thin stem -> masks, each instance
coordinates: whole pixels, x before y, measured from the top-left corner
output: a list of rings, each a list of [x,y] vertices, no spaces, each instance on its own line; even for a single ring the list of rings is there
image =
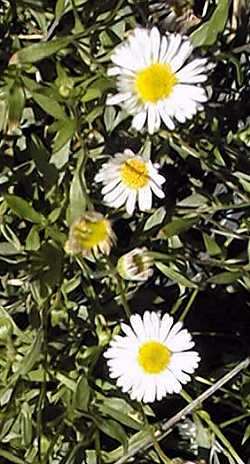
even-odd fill
[[[250,416],[250,412],[249,412],[242,414],[238,416],[223,422],[218,425],[222,428],[225,428],[229,426],[234,423],[238,423],[237,422]]]
[[[106,256],[106,262],[108,269],[113,277],[118,289],[120,300],[126,315],[128,319],[130,319],[131,313],[127,300],[123,285],[123,281],[112,262],[108,256]]]
[[[126,294],[124,290],[123,283],[119,275],[117,274],[116,273],[116,278],[117,286],[120,296],[122,305],[126,314],[127,318],[130,319],[131,313],[126,297]]]
[[[194,289],[185,308],[182,313],[179,319],[181,321],[183,321],[187,315],[199,291],[199,289]]]

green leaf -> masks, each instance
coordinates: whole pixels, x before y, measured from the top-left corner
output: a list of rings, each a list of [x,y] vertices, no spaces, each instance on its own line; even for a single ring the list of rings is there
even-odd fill
[[[64,120],[60,120],[58,130],[55,138],[53,144],[53,153],[57,152],[62,149],[67,142],[73,137],[77,129],[77,119],[65,118]]]
[[[97,426],[102,432],[108,436],[109,436],[118,441],[123,445],[124,451],[125,452],[127,451],[128,443],[127,436],[124,429],[120,424],[113,420],[99,417],[94,419]]]
[[[69,195],[69,206],[67,210],[67,218],[69,225],[73,222],[83,214],[86,209],[86,194],[83,179],[82,165],[84,154],[78,160],[77,166],[75,171],[73,179],[71,183]]]
[[[33,91],[32,96],[35,101],[44,111],[52,116],[56,119],[62,119],[66,117],[64,110],[60,104],[54,99],[56,98],[49,97],[43,94],[35,92],[34,93]]]
[[[55,11],[55,17],[58,21],[59,20],[65,11],[66,9],[67,4],[69,3],[68,0],[57,0]]]
[[[110,402],[109,399],[105,399],[102,404],[98,405],[98,408],[101,413],[108,416],[126,426],[136,430],[141,430],[143,425],[143,424],[139,422],[132,417],[130,417],[129,413],[132,415],[133,410],[124,400],[116,398],[112,398]]]
[[[155,210],[155,211],[147,220],[144,226],[144,231],[146,231],[162,223],[165,217],[166,213],[166,211],[164,207],[162,207]]]
[[[72,36],[70,37],[66,37],[55,39],[49,42],[42,42],[28,46],[18,51],[11,57],[10,64],[15,64],[34,63],[38,61],[42,60],[56,53],[69,45],[73,40],[77,38],[77,36]]]
[[[31,410],[28,403],[24,402],[22,406],[21,413],[20,423],[21,427],[21,440],[22,446],[27,447],[29,446],[32,441],[32,417]]]
[[[28,251],[35,251],[39,249],[40,247],[40,243],[39,230],[35,224],[30,230],[30,231],[26,239],[25,245],[25,249]]]
[[[189,207],[196,208],[204,206],[207,204],[208,200],[206,197],[198,193],[193,193],[193,194],[180,201],[177,205],[181,207]]]
[[[209,255],[214,256],[218,255],[221,253],[221,249],[217,244],[215,240],[211,236],[206,233],[203,233],[204,245],[205,243],[206,251],[207,251]]]
[[[23,89],[19,84],[14,84],[11,88],[8,99],[8,125],[10,130],[14,129],[14,128],[18,127],[21,119],[25,103],[25,97]]]
[[[36,336],[36,337],[31,346],[29,351],[23,358],[20,364],[20,366],[17,373],[20,375],[24,376],[31,370],[34,365],[39,359],[41,354],[42,342],[42,333],[43,332],[39,331]]]
[[[15,255],[19,253],[20,253],[20,249],[17,249],[12,243],[6,242],[0,242],[0,255],[4,256],[8,256]]]
[[[46,221],[45,217],[40,213],[35,210],[28,202],[20,197],[13,195],[6,195],[5,198],[10,209],[16,214],[22,218],[37,224],[43,225],[47,222]]]
[[[215,44],[218,34],[224,30],[228,17],[231,0],[218,0],[217,5],[210,19],[199,27],[199,28],[192,33],[190,37],[194,47],[204,46]]]
[[[171,268],[160,262],[155,262],[155,266],[165,275],[171,280],[176,282],[181,285],[188,288],[198,288],[198,285],[193,282],[179,272]]]
[[[234,282],[243,276],[241,271],[229,272],[230,271],[226,272],[219,273],[207,279],[208,284],[209,283],[212,283],[220,285],[223,284],[228,284]]]
[[[187,230],[188,230],[200,220],[196,217],[191,219],[187,218],[180,218],[174,219],[163,227],[160,231],[158,236],[162,239],[167,239],[175,235],[178,235]]]
[[[53,153],[50,159],[50,163],[55,165],[55,167],[59,170],[68,163],[70,152],[70,141],[68,141],[62,148],[57,151]]]
[[[27,464],[26,461],[25,461],[17,456],[6,450],[0,449],[0,456],[1,456],[6,459],[10,462],[14,464]]]
[[[88,409],[88,405],[90,397],[90,390],[87,379],[85,376],[81,376],[78,380],[73,400],[74,404],[74,408],[75,407],[80,410],[86,411]]]
[[[244,436],[242,440],[242,445],[244,445],[244,444],[250,437],[250,425],[248,425],[244,433]]]

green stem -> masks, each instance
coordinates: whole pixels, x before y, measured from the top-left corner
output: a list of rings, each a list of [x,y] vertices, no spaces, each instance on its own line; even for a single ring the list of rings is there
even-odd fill
[[[229,426],[234,423],[238,423],[237,422],[250,416],[250,412],[248,412],[243,414],[242,414],[238,416],[223,422],[219,424],[220,428],[225,428]]]
[[[127,302],[126,295],[123,287],[123,283],[119,275],[117,274],[116,273],[116,278],[117,286],[120,296],[122,305],[126,314],[126,315],[129,320],[131,316],[131,312],[129,306]]]
[[[199,291],[199,289],[194,289],[185,308],[182,313],[179,319],[181,321],[183,321],[187,315],[197,295]]]

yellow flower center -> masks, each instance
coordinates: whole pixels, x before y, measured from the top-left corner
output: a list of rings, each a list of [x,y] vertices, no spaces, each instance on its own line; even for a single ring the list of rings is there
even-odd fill
[[[166,346],[159,342],[153,341],[149,341],[144,343],[139,350],[138,356],[138,360],[139,364],[147,374],[157,374],[161,372],[166,368],[170,361],[171,357],[171,352]]]
[[[127,185],[130,188],[135,189],[139,189],[147,185],[149,181],[149,175],[147,165],[143,161],[136,159],[129,159],[121,166],[121,176],[123,183]]]
[[[169,96],[171,93],[175,84],[177,83],[177,79],[175,75],[172,71],[170,65],[161,63],[155,63],[142,70],[138,72],[135,81],[135,89],[139,95],[140,99],[144,102],[148,102],[155,103],[159,100],[163,99]]]
[[[104,219],[93,222],[84,219],[79,223],[75,227],[74,231],[74,235],[75,239],[81,248],[84,249],[89,250],[98,245],[102,242],[108,239],[109,234],[108,229],[108,221]]]

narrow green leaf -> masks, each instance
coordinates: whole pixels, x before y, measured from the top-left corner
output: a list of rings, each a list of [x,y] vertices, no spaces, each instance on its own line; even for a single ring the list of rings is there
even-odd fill
[[[114,420],[103,418],[97,417],[99,418],[95,418],[95,422],[98,428],[105,434],[115,439],[120,442],[123,446],[125,452],[127,451],[128,443],[127,436],[122,426]]]
[[[172,269],[164,264],[160,262],[155,262],[156,267],[165,275],[171,280],[172,280],[185,287],[190,288],[198,288],[197,284],[196,284],[183,275],[179,272]]]
[[[71,3],[67,1],[69,0],[57,0],[55,11],[55,17],[58,21],[62,15],[65,11],[68,4],[69,3]]]
[[[20,253],[20,249],[17,249],[12,243],[6,242],[0,242],[0,255],[4,256],[8,256],[15,255],[19,253]]]
[[[246,429],[244,435],[243,439],[242,440],[242,445],[244,445],[244,444],[250,437],[250,424],[249,424]]]
[[[26,461],[25,461],[17,456],[6,450],[0,449],[0,456],[1,456],[9,461],[14,464],[27,464]]]
[[[229,0],[218,0],[217,5],[210,19],[199,27],[199,28],[192,33],[190,37],[194,47],[197,47],[206,45],[210,45],[214,44],[217,38],[218,34],[224,30],[228,17],[229,9],[231,1]]]
[[[28,403],[24,402],[22,406],[21,413],[20,423],[21,427],[21,440],[22,446],[27,447],[29,446],[32,440],[32,416],[30,407]]]
[[[20,197],[13,195],[6,195],[5,198],[10,209],[16,214],[22,218],[30,221],[34,223],[44,225],[46,222],[45,218],[42,214],[38,212],[25,200]]]
[[[66,118],[63,120],[59,121],[60,124],[55,138],[53,144],[53,153],[58,152],[74,135],[77,129],[77,119]]]
[[[203,233],[204,245],[205,243],[206,251],[210,254],[208,255],[214,256],[218,255],[221,253],[221,249],[216,242],[214,238],[213,238],[209,235],[207,233]]]
[[[39,230],[35,224],[30,230],[30,231],[26,239],[25,245],[25,249],[28,251],[35,251],[39,249],[40,247],[40,239],[38,230]]]
[[[187,230],[188,230],[199,221],[198,217],[190,219],[191,218],[178,218],[174,219],[169,223],[164,226],[160,231],[158,236],[162,239],[167,239],[175,235],[178,235]]]
[[[90,397],[90,390],[86,376],[82,376],[78,379],[76,389],[73,401],[76,408],[80,410],[86,411],[87,410]]]
[[[22,49],[17,51],[12,57],[9,64],[28,63],[34,63],[50,56],[56,53],[62,49],[68,46],[77,36],[72,36],[70,37],[66,37],[55,39],[49,42],[42,42],[28,46]]]
[[[155,210],[155,211],[147,220],[144,226],[144,231],[146,231],[162,223],[165,217],[166,213],[166,211],[164,207],[162,207]]]
[[[135,420],[126,413],[118,410],[113,407],[109,406],[104,403],[99,407],[99,408],[102,413],[103,414],[108,416],[126,426],[139,431],[142,427],[142,425]]]
[[[64,110],[60,104],[53,98],[47,96],[43,94],[36,92],[32,92],[32,96],[35,101],[44,111],[52,116],[56,119],[61,119],[65,118],[65,114]]]
[[[71,185],[69,195],[69,206],[67,212],[67,219],[70,224],[78,218],[83,214],[86,208],[86,195],[83,182],[83,178],[82,165],[84,154],[80,157],[79,157],[77,165]]]
[[[234,282],[240,278],[242,277],[242,272],[238,271],[232,272],[227,271],[215,275],[207,279],[207,282],[210,283],[214,283],[219,285],[222,284],[228,284]]]
[[[22,360],[19,368],[17,374],[20,375],[24,376],[31,370],[34,365],[39,359],[41,354],[42,340],[42,334],[39,330],[36,337],[31,346],[29,351],[24,357]]]
[[[19,125],[22,115],[25,103],[25,97],[23,89],[19,84],[15,84],[11,89],[9,94],[8,101],[8,125],[10,129],[11,130],[19,126]]]

